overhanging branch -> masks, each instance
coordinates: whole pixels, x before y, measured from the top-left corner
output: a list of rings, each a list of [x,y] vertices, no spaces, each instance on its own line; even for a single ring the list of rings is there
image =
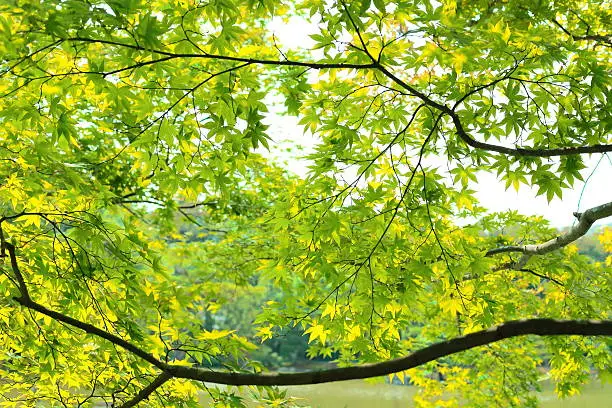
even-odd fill
[[[179,53],[157,49],[152,49],[138,45],[113,40],[82,37],[63,38],[53,43],[68,42],[86,44],[99,44],[130,49],[150,53],[161,56],[157,59],[137,63],[108,72],[80,71],[72,71],[50,76],[80,75],[84,74],[105,76],[119,72],[174,59],[204,59],[222,61],[230,61],[256,65],[273,66],[288,66],[315,69],[346,69],[367,70],[374,69],[379,71],[407,91],[411,95],[423,101],[426,105],[439,111],[451,117],[459,138],[468,145],[473,148],[519,157],[551,157],[582,154],[612,152],[612,144],[599,144],[587,146],[577,146],[553,148],[538,148],[506,147],[478,141],[467,133],[455,109],[437,101],[402,80],[385,67],[368,52],[368,56],[373,60],[369,63],[359,64],[347,62],[330,63],[284,60],[276,60],[204,53]],[[12,67],[16,67],[28,58],[22,58]],[[49,77],[44,76],[30,79],[41,79]]]
[[[27,308],[38,312],[55,320],[69,325],[82,330],[88,333],[104,339],[118,346],[163,370],[168,366],[146,351],[132,343],[118,336],[108,332],[91,324],[81,321],[57,311],[52,310],[32,300],[19,297],[14,299],[23,306]]]
[[[455,126],[458,137],[468,145],[474,148],[490,151],[512,156],[525,157],[549,157],[573,155],[580,154],[612,152],[612,144],[604,145],[599,144],[587,146],[577,146],[558,148],[524,148],[518,147],[512,148],[481,142],[471,137],[465,130],[457,113],[453,111],[449,113]]]
[[[403,371],[452,354],[513,337],[532,334],[541,336],[562,335],[612,336],[612,321],[577,321],[573,320],[563,321],[551,319],[527,319],[518,321],[511,321],[489,329],[473,333],[429,346],[404,357],[379,363],[298,373],[243,374],[239,373],[212,372],[205,369],[181,366],[173,366],[168,368],[168,372],[178,377],[202,381],[232,385],[277,385],[281,386],[313,384],[376,377]]]
[[[470,136],[465,130],[458,114],[454,109],[442,103],[437,102],[399,78],[379,63],[375,68],[381,72],[394,82],[406,90],[412,95],[423,101],[426,105],[439,111],[451,117],[457,134],[462,141],[473,148],[495,152],[511,156],[524,157],[551,157],[573,155],[579,154],[612,152],[612,144],[608,144],[604,145],[600,144],[587,146],[577,146],[558,148],[525,148],[517,147],[513,148],[491,144],[479,141]]]
[[[221,60],[260,65],[285,66],[289,66],[316,69],[367,69],[375,67],[376,63],[358,64],[345,62],[335,63],[325,63],[283,60],[273,60],[257,58],[249,58],[237,56],[223,55],[207,53],[179,53],[155,49],[151,49],[134,44],[130,44],[117,41],[82,37],[65,38],[61,41],[81,43],[102,44],[158,54],[164,56],[160,61],[170,59],[179,58],[200,59]]]
[[[528,319],[507,322],[495,327],[431,345],[404,357],[383,362],[324,370],[295,373],[271,373],[255,374],[235,372],[216,371],[203,368],[182,366],[163,362],[141,348],[126,340],[95,326],[47,308],[22,294],[14,299],[23,306],[110,342],[119,347],[159,368],[162,372],[154,381],[138,393],[126,406],[130,407],[148,397],[154,390],[173,377],[229,385],[245,385],[280,386],[314,384],[329,382],[368,378],[386,375],[410,369],[446,356],[509,338],[526,335],[552,336],[557,335],[612,336],[612,321],[593,321],[542,319]],[[15,260],[15,247],[4,243],[4,247]],[[15,275],[22,276],[15,261]],[[589,217],[586,211],[583,216]]]
[[[608,46],[612,46],[612,36],[605,34],[589,34],[587,29],[587,34],[583,35],[576,35],[571,32],[555,19],[550,20],[565,33],[575,41],[593,41],[606,44]]]
[[[526,335],[552,336],[561,335],[602,336],[612,336],[612,321],[593,321],[542,319],[525,319],[517,321],[511,321],[492,328],[431,345],[404,357],[379,363],[368,364],[324,370],[293,373],[265,373],[257,374],[217,371],[202,368],[168,364],[158,361],[157,366],[163,370],[162,375],[148,387],[142,390],[139,395],[150,388],[156,388],[172,377],[228,385],[237,385],[281,386],[314,384],[376,377],[391,374],[413,368],[449,355],[509,338]],[[59,320],[109,341],[142,358],[142,353],[134,353],[137,347],[102,330],[65,316]],[[32,304],[24,304],[28,307],[54,318],[62,315],[44,308],[34,308]],[[102,336],[100,332],[107,333]]]

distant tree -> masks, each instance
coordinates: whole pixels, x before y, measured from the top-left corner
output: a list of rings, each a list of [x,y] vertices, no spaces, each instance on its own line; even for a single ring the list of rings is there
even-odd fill
[[[576,225],[561,235],[540,218],[515,213],[488,214],[472,194],[480,172],[493,172],[507,188],[534,187],[551,202],[582,179],[585,155],[604,155],[612,151],[610,89],[610,7],[606,2],[573,0],[370,1],[274,0],[3,0],[0,4],[0,243],[2,260],[0,316],[0,403],[4,406],[137,406],[198,406],[199,392],[208,391],[219,406],[245,406],[234,388],[213,388],[210,384],[271,386],[305,384],[406,373],[422,389],[415,399],[419,406],[535,406],[541,349],[550,354],[551,374],[560,395],[573,395],[593,370],[610,370],[612,359],[604,336],[612,336],[610,280],[612,233],[607,229],[600,237],[608,258],[593,263],[573,244],[595,221],[612,215],[612,201],[575,215]],[[253,296],[258,286],[267,287],[271,297],[262,296],[250,334],[264,341],[293,329],[308,334],[309,356],[337,356],[338,368],[297,373],[268,373],[249,357],[258,345],[246,336],[210,323],[226,317],[235,296]],[[267,132],[266,116],[277,99],[319,141],[309,156],[310,174],[304,179],[285,173],[255,153],[279,147]],[[268,27],[271,20],[295,17],[317,23],[313,49],[285,49]],[[293,404],[278,388],[253,388],[253,398],[271,406]],[[186,219],[197,227],[179,229]]]
[[[610,226],[592,230],[576,243],[580,253],[585,255],[597,262],[605,262],[608,254],[604,248],[604,244],[606,241],[605,234],[606,236],[606,228],[610,228]]]

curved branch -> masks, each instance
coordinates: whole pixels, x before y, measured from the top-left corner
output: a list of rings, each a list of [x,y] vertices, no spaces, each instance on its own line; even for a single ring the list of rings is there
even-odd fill
[[[19,268],[17,261],[15,250],[15,246],[13,244],[6,242],[3,238],[2,247],[2,252],[8,251],[12,270],[13,270],[20,294],[21,294],[20,298],[24,299],[24,301],[31,301],[31,300],[27,286]]]
[[[600,219],[612,216],[612,201],[596,207],[591,208],[581,213],[573,214],[578,218],[579,223],[568,230],[566,233],[540,244],[536,244],[520,246],[505,246],[489,250],[484,256],[491,256],[502,253],[519,252],[524,253],[519,260],[504,267],[510,269],[521,270],[532,256],[537,255],[541,255],[561,248],[575,241],[586,234],[594,222]]]
[[[111,45],[141,51],[151,52],[163,56],[161,59],[138,63],[112,72],[119,72],[135,68],[141,65],[149,65],[155,63],[177,58],[191,58],[232,61],[248,64],[276,66],[291,66],[315,69],[376,69],[414,96],[420,99],[427,105],[451,116],[458,136],[468,145],[474,148],[495,152],[512,156],[525,157],[551,157],[580,154],[612,152],[612,144],[584,146],[575,146],[563,148],[525,148],[517,147],[513,148],[481,142],[470,136],[465,130],[458,115],[454,109],[436,101],[396,76],[368,53],[373,62],[366,64],[342,63],[325,63],[283,60],[273,60],[203,53],[178,53],[155,49],[151,49],[137,45],[110,40],[81,37],[62,38],[61,41]],[[81,74],[96,74],[106,76],[111,72],[76,72],[64,73],[60,75]]]
[[[368,378],[386,375],[410,369],[449,355],[516,336],[530,335],[548,336],[557,335],[612,336],[612,321],[593,321],[542,319],[527,319],[508,322],[492,328],[431,345],[404,357],[379,363],[296,373],[273,373],[255,374],[217,371],[194,367],[163,363],[134,345],[99,328],[48,309],[32,301],[28,302],[19,301],[26,307],[105,339],[139,357],[157,366],[164,371],[158,378],[135,397],[143,399],[165,382],[173,377],[227,385],[251,385],[274,386],[302,385]]]
[[[404,357],[383,362],[324,370],[293,373],[271,373],[257,374],[217,371],[201,368],[170,364],[161,361],[143,349],[124,339],[95,326],[47,308],[31,299],[26,291],[14,300],[27,308],[106,340],[159,368],[163,372],[151,384],[140,391],[138,395],[124,406],[130,407],[148,397],[154,390],[173,377],[227,385],[252,385],[277,386],[300,385],[368,378],[386,375],[406,370],[449,355],[516,336],[529,335],[549,336],[555,335],[612,336],[612,321],[602,321],[560,320],[540,318],[506,322],[495,327],[431,345]],[[23,278],[17,264],[14,246],[6,243],[5,247],[14,262],[14,272],[22,282]],[[581,223],[592,218],[592,208],[581,215]],[[605,207],[612,212],[612,203],[600,207]]]
[[[114,344],[123,348],[126,350],[163,370],[165,368],[165,364],[146,351],[120,337],[106,331],[88,323],[76,319],[56,311],[51,310],[36,302],[31,298],[23,276],[18,265],[14,245],[3,240],[2,249],[8,251],[11,263],[11,266],[17,282],[20,296],[13,298],[21,305],[29,309],[34,310],[55,320],[62,322],[109,341]]]
[[[505,339],[530,334],[543,336],[558,335],[567,335],[612,336],[612,321],[577,321],[573,320],[563,321],[551,319],[528,319],[517,321],[511,321],[489,329],[473,333],[429,346],[404,357],[378,363],[316,371],[295,373],[246,374],[238,373],[214,372],[205,369],[181,366],[168,367],[168,371],[176,377],[187,378],[195,380],[232,385],[300,385],[368,378],[386,375],[410,369],[440,358],[476,347],[496,342]]]
[[[112,343],[141,358],[162,370],[166,369],[167,365],[146,351],[124,339],[88,323],[81,321],[59,312],[49,309],[42,305],[28,298],[28,300],[22,296],[14,299],[23,306],[29,309],[34,310],[53,319],[85,331],[85,332],[107,340]]]
[[[612,152],[612,144],[608,144],[604,145],[600,144],[587,146],[576,146],[560,148],[525,148],[517,147],[513,148],[481,142],[470,136],[465,130],[459,116],[456,111],[452,108],[436,101],[402,80],[396,76],[382,65],[378,64],[376,68],[398,85],[407,90],[411,95],[416,97],[423,101],[426,105],[445,113],[451,117],[457,133],[460,139],[473,148],[500,153],[511,156],[526,157],[550,157],[571,155],[593,153],[599,153]],[[496,82],[488,84],[489,86]]]
[[[513,156],[524,157],[549,157],[573,155],[579,154],[612,152],[612,144],[603,145],[599,144],[587,146],[577,146],[558,148],[525,148],[517,147],[513,148],[481,142],[471,137],[465,130],[457,113],[453,111],[447,112],[452,118],[458,137],[468,145],[474,148],[500,153]]]

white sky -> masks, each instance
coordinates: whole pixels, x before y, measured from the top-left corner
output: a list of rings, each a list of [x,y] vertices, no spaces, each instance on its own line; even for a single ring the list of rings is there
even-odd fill
[[[555,227],[570,226],[574,221],[572,213],[578,210],[580,211],[612,201],[612,155],[601,159],[601,155],[594,155],[586,159],[587,168],[581,172],[586,183],[576,180],[573,189],[564,190],[563,200],[555,197],[549,204],[545,196],[536,196],[537,189],[522,185],[517,193],[512,187],[505,191],[505,182],[498,181],[495,174],[483,172],[478,174],[478,183],[468,187],[477,191],[476,196],[482,206],[492,211],[518,210],[521,214],[540,215],[549,220]],[[316,24],[294,17],[285,22],[277,18],[267,27],[275,34],[277,43],[281,49],[310,48],[314,43],[308,36],[318,31]],[[285,117],[272,113],[266,122],[270,125],[269,134],[277,143],[286,140],[294,141],[295,145],[307,149],[315,144],[316,140],[312,136],[303,134],[303,128],[297,124],[298,119],[290,117]],[[290,171],[302,176],[306,174],[308,163],[304,160],[295,160],[295,151],[288,153],[271,152],[278,157],[287,157],[287,166]],[[597,224],[612,223],[610,219],[600,220]],[[281,143],[286,148],[290,145]]]

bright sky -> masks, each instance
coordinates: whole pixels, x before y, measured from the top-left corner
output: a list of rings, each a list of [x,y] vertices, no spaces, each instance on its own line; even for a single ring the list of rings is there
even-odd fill
[[[545,196],[536,196],[537,190],[522,185],[517,193],[512,187],[506,191],[504,187],[505,183],[497,180],[495,174],[484,173],[478,174],[478,184],[471,185],[470,188],[477,191],[476,195],[482,206],[493,211],[517,210],[521,213],[531,215],[541,215],[557,227],[570,226],[574,221],[573,212],[583,210],[612,201],[612,156],[593,155],[586,160],[587,168],[581,171],[585,182],[576,181],[573,189],[565,190],[563,200],[556,198],[548,204]],[[308,35],[318,31],[315,23],[292,17],[287,23],[277,18],[267,27],[275,34],[277,43],[281,49],[308,48],[314,44]],[[288,139],[294,141],[296,145],[308,148],[316,144],[316,139],[303,133],[303,128],[297,124],[297,119],[273,114],[267,119],[270,126],[269,134],[277,143]],[[288,169],[301,176],[306,175],[308,162],[304,160],[295,160],[294,152],[285,154],[292,159],[287,161]],[[601,220],[596,224],[604,224],[612,222],[610,219]],[[282,152],[280,158],[285,156]]]

